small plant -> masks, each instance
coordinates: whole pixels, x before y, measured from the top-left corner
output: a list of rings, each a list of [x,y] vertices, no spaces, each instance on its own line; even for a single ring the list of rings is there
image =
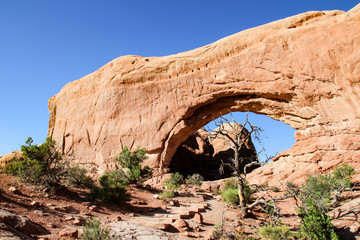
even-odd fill
[[[146,159],[146,149],[144,148],[140,148],[138,147],[134,152],[130,152],[128,148],[125,146],[119,156],[115,157],[115,161],[119,162],[121,166],[122,167],[127,169],[125,173],[126,178],[128,179],[129,183],[137,183],[142,181],[150,177],[151,177],[153,171],[150,167],[146,166],[143,169],[140,164],[140,163]]]
[[[86,175],[86,169],[81,167],[77,164],[76,165],[70,166],[66,169],[66,175],[64,181],[66,184],[71,186],[83,188],[87,188],[92,189],[94,186],[94,180],[90,177]]]
[[[222,189],[223,192],[227,190],[228,189],[237,189],[238,187],[237,182],[235,178],[228,178],[230,179],[225,180],[223,184]]]
[[[171,174],[170,179],[165,180],[164,185],[165,189],[176,189],[180,188],[180,185],[184,183],[184,179],[182,175],[178,172]]]
[[[238,186],[237,181],[234,177],[229,179],[225,180],[223,184],[222,191],[223,200],[228,203],[235,205],[239,205],[239,201]],[[246,204],[252,201],[252,197],[251,197],[254,192],[255,191],[251,189],[247,183],[246,181],[244,184],[244,192],[243,190],[244,201]]]
[[[159,195],[160,199],[165,200],[165,201],[170,199],[174,197],[175,193],[174,195],[174,191],[170,190],[165,190],[167,191],[164,191]]]
[[[193,185],[200,186],[202,185],[202,181],[204,181],[204,178],[199,174],[194,174],[190,176],[189,176],[185,179],[185,183],[188,185]]]
[[[221,195],[222,193],[220,189],[218,188],[212,188],[211,191],[214,195]]]
[[[263,237],[267,239],[274,240],[286,240],[292,237],[293,235],[293,234],[289,229],[288,227],[281,225],[276,226],[270,225],[262,227],[259,230],[259,234]]]
[[[120,204],[129,199],[129,195],[126,191],[128,184],[127,179],[124,173],[121,169],[111,171],[106,171],[99,179],[100,187],[94,188],[92,191],[90,198],[97,199],[105,202],[109,201]]]
[[[227,188],[222,194],[222,199],[226,202],[236,206],[237,204],[238,206],[239,202],[238,189],[232,188]]]
[[[350,166],[344,163],[340,166],[337,166],[332,174],[332,184],[334,185],[334,189],[339,191],[342,189],[351,188],[352,184],[350,178],[352,175],[356,173],[354,169]]]
[[[101,224],[99,220],[95,218],[88,218],[85,223],[83,230],[83,234],[81,235],[81,239],[84,240],[109,240],[111,239],[109,235],[110,231],[110,229],[101,227]]]

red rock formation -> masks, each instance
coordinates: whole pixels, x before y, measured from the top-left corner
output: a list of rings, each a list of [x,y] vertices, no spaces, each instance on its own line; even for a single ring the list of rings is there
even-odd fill
[[[297,129],[296,142],[293,148],[280,154],[273,163],[267,166],[266,170],[258,169],[254,181],[267,181],[275,175],[274,181],[286,177],[293,181],[306,174],[328,169],[340,162],[348,162],[354,165],[360,157],[360,4],[348,12],[336,11],[308,12],[240,32],[203,47],[191,51],[164,57],[154,57],[124,56],[112,61],[95,72],[68,84],[56,95],[49,100],[50,117],[48,134],[53,136],[65,154],[73,153],[79,162],[93,164],[101,171],[111,166],[113,157],[118,154],[125,145],[133,149],[140,145],[148,149],[149,158],[147,164],[160,169],[166,169],[178,146],[198,129],[218,116],[233,111],[248,111],[265,115],[284,122]]]

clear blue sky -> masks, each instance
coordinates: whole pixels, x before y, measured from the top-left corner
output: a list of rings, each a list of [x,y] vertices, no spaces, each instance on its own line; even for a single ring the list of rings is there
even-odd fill
[[[170,0],[164,1],[134,0],[0,0],[0,156],[20,148],[29,136],[33,137],[35,143],[42,143],[46,138],[49,114],[47,107],[48,99],[60,91],[65,84],[80,78],[94,71],[113,59],[123,55],[160,56],[178,53],[200,47],[245,29],[253,27],[310,10],[329,10],[338,9],[347,11],[356,5],[359,1],[351,0],[322,0],[282,1],[204,0]],[[264,127],[266,136],[271,139],[271,127],[283,142],[289,142],[288,146],[281,147],[284,151],[293,144],[293,130],[289,128],[272,127],[273,123],[258,117],[261,125],[269,125]],[[267,149],[273,148],[275,140],[270,140]]]

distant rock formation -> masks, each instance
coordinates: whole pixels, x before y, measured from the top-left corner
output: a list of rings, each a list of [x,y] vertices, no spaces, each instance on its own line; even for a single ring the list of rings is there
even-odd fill
[[[292,148],[282,153],[268,166],[254,171],[254,182],[275,181],[286,178],[290,181],[299,180],[304,175],[329,169],[342,162],[346,162],[360,170],[356,164],[360,157],[360,4],[348,12],[338,11],[308,12],[240,32],[203,47],[179,54],[162,57],[123,56],[112,61],[93,73],[68,84],[57,94],[49,100],[50,116],[48,134],[53,136],[63,153],[73,155],[81,163],[91,163],[100,171],[111,167],[113,157],[121,152],[124,145],[133,149],[138,146],[146,147],[150,159],[145,163],[157,168],[159,173],[167,168],[178,146],[198,129],[217,117],[232,111],[247,111],[265,115],[288,124],[298,130],[295,135],[297,141]]]
[[[210,141],[208,137],[210,133],[203,128],[201,128],[183,142],[178,148],[173,157],[169,165],[170,172],[179,172],[186,176],[198,173],[203,176],[207,180],[215,180],[232,176],[232,169],[225,167],[225,173],[220,173],[219,169],[222,163],[231,163],[230,158],[234,157],[234,152],[224,140],[220,138],[216,138]],[[246,143],[245,146],[240,153],[240,157],[247,158],[256,157],[257,155],[256,150],[250,138]],[[233,130],[225,125],[225,128],[230,134]],[[241,166],[242,169],[248,162],[245,162]],[[257,167],[247,169],[250,171],[256,168]]]
[[[2,156],[0,156],[0,168],[5,166],[8,163],[14,161],[18,161],[23,159],[23,156],[21,151],[14,151],[11,153],[9,153]]]

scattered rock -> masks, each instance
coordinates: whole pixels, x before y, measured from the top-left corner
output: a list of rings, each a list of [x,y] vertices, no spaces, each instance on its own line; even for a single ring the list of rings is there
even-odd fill
[[[99,212],[99,208],[95,205],[91,205],[93,206],[88,207],[89,211],[92,212]]]
[[[121,221],[122,220],[121,216],[116,216],[114,219],[114,221]]]
[[[65,221],[70,221],[75,219],[75,217],[70,215],[68,215],[65,217]]]
[[[155,199],[159,199],[159,196],[160,195],[156,194],[153,196]]]
[[[79,229],[73,228],[67,228],[62,230],[57,234],[61,237],[65,237],[78,238],[79,233],[78,230]]]
[[[41,206],[41,203],[36,201],[33,201],[29,204],[32,206],[37,207]]]
[[[176,220],[173,224],[173,226],[181,232],[185,231],[189,231],[189,226],[188,222],[182,219],[180,219]]]
[[[20,216],[2,209],[0,209],[0,223],[6,225],[7,231],[13,232],[14,234],[19,236],[18,231],[29,236],[36,235],[45,235],[50,233],[50,232],[38,224],[35,223],[31,221],[27,218],[23,216]]]
[[[72,223],[77,226],[81,226],[85,223],[85,219],[80,217],[77,218],[76,217]]]
[[[51,223],[47,224],[47,227],[50,228],[57,228],[58,226],[57,225],[53,223]]]
[[[70,205],[65,205],[67,206],[57,206],[53,207],[54,210],[66,213],[69,213],[74,212],[73,206],[72,208]]]
[[[91,202],[82,202],[82,205],[86,206],[90,206],[94,204]]]
[[[21,194],[19,190],[15,187],[14,186],[10,186],[12,187],[9,187],[8,191],[9,189],[9,193],[10,192],[14,194]]]
[[[169,202],[170,205],[173,206],[180,206],[179,200],[177,199],[171,199]]]
[[[193,220],[197,223],[202,224],[203,222],[203,215],[202,217],[201,213],[195,213]]]
[[[145,201],[139,200],[138,203],[140,205],[148,205]]]

